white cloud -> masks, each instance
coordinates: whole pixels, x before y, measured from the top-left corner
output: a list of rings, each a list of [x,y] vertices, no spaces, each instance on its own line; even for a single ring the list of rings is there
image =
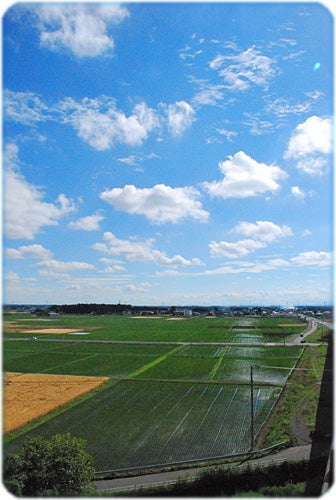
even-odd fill
[[[143,282],[145,283],[140,283],[137,285],[132,284],[126,285],[122,290],[128,293],[149,293],[147,292],[151,289],[152,285],[149,283]]]
[[[291,191],[292,195],[298,198],[305,198],[305,193],[300,187],[296,186],[292,186],[291,189]]]
[[[17,249],[11,248],[5,250],[5,256],[10,259],[22,259],[26,258],[35,259],[47,259],[52,256],[52,252],[41,245],[37,244],[32,244],[34,245],[21,246]]]
[[[331,265],[332,262],[331,253],[327,252],[307,251],[309,252],[302,252],[297,256],[290,259],[291,262],[300,266],[314,266],[323,267]]]
[[[99,222],[100,223],[103,219],[104,221],[104,217],[97,214],[92,214],[94,215],[87,216],[80,218],[77,220],[69,223],[68,226],[70,229],[79,230],[90,231],[99,230],[100,228]]]
[[[129,261],[149,261],[153,260],[152,251],[153,239],[148,239],[144,241],[126,240],[122,240],[118,238],[111,232],[105,232],[103,238],[105,242],[92,245],[94,249],[110,255],[121,256]]]
[[[79,104],[71,98],[65,99],[58,107],[62,111],[64,123],[70,124],[77,132],[79,137],[92,146],[94,149],[102,151],[110,148],[117,143],[125,144],[133,146],[141,145],[148,137],[149,132],[159,127],[160,123],[159,117],[154,110],[150,108],[144,103],[140,103],[135,106],[131,115],[127,117],[124,113],[116,108],[114,98],[102,97],[99,99],[91,99],[85,98]]]
[[[104,232],[104,242],[97,243],[92,246],[95,250],[100,251],[109,255],[120,256],[129,261],[137,262],[141,261],[146,262],[153,262],[159,266],[181,267],[193,265],[201,265],[201,261],[197,258],[189,260],[179,255],[169,257],[164,253],[153,248],[154,240],[150,239],[139,241],[134,239],[124,240],[117,238],[112,232]]]
[[[261,119],[257,114],[253,114],[245,112],[243,113],[247,119],[242,123],[250,128],[250,133],[253,135],[262,135],[268,133],[273,133],[276,128],[278,128],[278,125],[272,122],[265,120]]]
[[[220,181],[207,182],[203,183],[203,187],[212,197],[235,198],[243,198],[255,196],[269,192],[276,192],[280,186],[276,181],[287,177],[287,174],[278,166],[259,163],[241,151],[232,156],[227,160],[219,163],[220,170],[224,175],[224,179]]]
[[[274,61],[270,58],[261,54],[259,50],[254,47],[252,47],[240,53],[233,55],[217,55],[209,64],[210,68],[218,72],[221,77],[223,77],[227,87],[232,90],[237,91],[242,91],[246,90],[252,85],[262,86],[267,89],[269,84],[276,74]]]
[[[6,118],[26,125],[31,125],[49,119],[49,112],[48,108],[38,96],[31,92],[15,92],[4,88],[3,95],[3,99],[4,107],[3,111]]]
[[[201,80],[190,77],[190,81],[198,86],[199,89],[194,96],[191,101],[194,106],[199,106],[210,105],[215,106],[219,104],[224,98],[224,92],[223,94],[224,85],[213,84],[205,80]]]
[[[234,243],[223,241],[218,242],[212,241],[209,244],[210,252],[212,256],[218,257],[235,258],[239,258],[253,252],[257,249],[262,248],[266,246],[266,244],[260,241],[256,241],[252,239],[246,239]]]
[[[270,221],[258,221],[255,223],[245,222],[241,222],[233,229],[233,233],[234,232],[266,242],[271,242],[279,238],[291,236],[293,234],[291,228],[285,225],[280,226]]]
[[[166,109],[167,117],[167,122],[168,130],[175,136],[183,135],[181,134],[190,127],[195,119],[195,112],[191,105],[184,101],[180,101],[173,104],[163,105]]]
[[[296,127],[291,137],[287,148],[284,154],[284,158],[294,160],[298,169],[310,174],[322,174],[327,161],[327,155],[331,153],[332,147],[331,120],[328,118],[321,118],[317,116],[312,116]]]
[[[162,183],[151,188],[137,188],[133,185],[127,185],[122,188],[115,188],[107,190],[100,194],[100,198],[110,204],[117,210],[125,211],[130,214],[145,215],[151,222],[156,223],[170,222],[175,223],[185,218],[193,218],[203,222],[207,220],[209,215],[202,207],[201,202],[196,199],[199,197],[199,192],[195,189],[191,187],[183,187],[173,188]]]
[[[317,91],[318,92],[306,93],[307,99],[302,102],[292,102],[288,99],[284,98],[279,98],[273,99],[269,101],[266,107],[266,111],[273,113],[280,118],[287,115],[294,114],[300,114],[309,112],[315,102],[321,97],[321,93]]]
[[[48,271],[59,272],[69,271],[82,270],[92,270],[96,268],[93,265],[86,262],[76,261],[71,261],[65,262],[53,259],[47,259],[38,263],[38,266]]]
[[[117,264],[116,264],[112,266],[106,266],[108,267],[104,268],[104,272],[109,273],[113,273],[123,271],[125,270],[125,267]]]
[[[66,198],[64,194],[59,195],[54,204],[43,201],[44,194],[39,187],[28,183],[18,169],[18,149],[16,145],[11,144],[6,147],[4,158],[5,167],[4,178],[4,226],[6,236],[11,239],[25,239],[32,240],[35,236],[44,226],[58,225],[58,220],[66,214],[74,210],[74,205]]]
[[[95,57],[112,51],[114,47],[114,43],[113,39],[109,33],[109,29],[112,24],[121,23],[129,14],[128,10],[124,7],[116,4],[112,5],[105,5],[83,4],[74,6],[70,4],[61,4],[55,5],[47,4],[38,6],[34,10],[39,19],[40,37],[40,41],[41,45],[52,51],[58,52],[65,49],[70,51],[78,57]]]
[[[219,134],[225,137],[229,142],[233,142],[233,138],[237,136],[238,134],[238,132],[232,131],[225,129],[221,128],[216,130]]]
[[[156,109],[148,107],[145,102],[138,102],[129,114],[117,108],[116,101],[112,96],[102,96],[92,99],[86,97],[78,102],[71,97],[67,97],[51,106],[47,106],[38,96],[30,92],[13,92],[9,90],[4,90],[4,115],[7,120],[15,121],[28,126],[34,126],[36,122],[47,121],[52,121],[71,126],[76,132],[79,138],[98,151],[105,151],[119,144],[125,144],[131,146],[141,146],[153,131],[161,132],[164,125],[173,136],[180,136],[190,127],[195,119],[195,112],[192,106],[183,100],[172,104],[160,103]],[[138,159],[151,159],[157,156],[152,154],[141,157],[132,156],[120,160],[131,164]]]

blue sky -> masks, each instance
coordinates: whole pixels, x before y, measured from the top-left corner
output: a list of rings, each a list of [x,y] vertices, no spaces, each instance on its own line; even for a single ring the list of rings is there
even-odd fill
[[[29,3],[13,4],[3,15],[3,251],[3,302],[49,304],[92,302],[170,305],[330,304],[332,300],[333,155],[332,151],[333,77],[333,16],[325,6],[315,3],[146,3]]]

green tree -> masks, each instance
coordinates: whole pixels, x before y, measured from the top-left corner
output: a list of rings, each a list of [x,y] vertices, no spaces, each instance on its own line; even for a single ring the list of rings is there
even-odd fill
[[[7,457],[4,464],[4,482],[8,490],[17,496],[71,496],[86,492],[92,479],[94,471],[92,457],[84,450],[85,440],[73,437],[68,433],[64,435],[57,434],[49,440],[45,440],[39,437],[27,439],[18,453]]]

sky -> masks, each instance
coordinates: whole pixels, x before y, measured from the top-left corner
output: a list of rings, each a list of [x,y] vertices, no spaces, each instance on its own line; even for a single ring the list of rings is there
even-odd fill
[[[178,3],[22,3],[10,5],[3,14],[3,302],[8,304],[125,303],[135,305],[251,305],[280,305],[285,306],[332,304],[333,190],[332,122],[333,118],[333,15],[324,4],[306,2],[262,3],[219,2]]]

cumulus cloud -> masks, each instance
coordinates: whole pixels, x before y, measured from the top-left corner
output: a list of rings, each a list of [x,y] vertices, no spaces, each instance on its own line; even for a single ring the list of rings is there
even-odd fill
[[[100,228],[100,222],[105,219],[104,218],[104,217],[97,214],[92,214],[94,215],[87,216],[80,218],[77,220],[69,223],[68,226],[70,229],[79,230],[90,231],[99,230]]]
[[[5,256],[10,259],[23,259],[27,258],[34,259],[48,259],[52,257],[52,252],[41,245],[37,244],[32,244],[34,245],[21,246],[17,249],[13,248],[9,248],[5,250]]]
[[[256,47],[251,47],[246,50],[236,54],[225,55],[219,54],[209,63],[209,67],[217,72],[224,80],[228,89],[235,91],[244,91],[253,85],[260,86],[267,89],[270,83],[275,76],[277,72],[274,61],[270,58],[262,54]]]
[[[255,196],[270,192],[275,192],[281,187],[277,181],[288,176],[280,167],[258,162],[241,151],[232,156],[228,156],[228,160],[219,163],[219,169],[224,175],[224,180],[203,183],[203,187],[212,197],[235,198],[243,198]]]
[[[233,229],[233,233],[234,232],[266,242],[271,242],[279,238],[287,237],[293,235],[292,231],[290,227],[285,225],[280,226],[270,221],[258,221],[255,223],[245,222],[241,222]]]
[[[96,250],[100,251],[109,255],[118,256],[130,261],[154,262],[157,266],[166,266],[177,267],[193,265],[201,265],[201,261],[197,258],[189,260],[179,255],[168,257],[165,253],[158,250],[153,247],[154,243],[154,239],[148,239],[141,241],[134,239],[124,240],[117,238],[112,232],[105,232],[103,238],[105,242],[99,242],[91,246]]]
[[[298,169],[306,173],[314,175],[324,173],[325,168],[327,161],[327,155],[331,154],[332,148],[331,119],[327,118],[323,118],[316,116],[312,116],[304,122],[298,125],[293,132],[289,141],[288,146],[284,154],[284,158],[290,160],[294,160]]]
[[[199,193],[196,189],[189,187],[172,188],[163,184],[159,184],[151,188],[138,188],[133,185],[127,185],[122,188],[115,188],[107,190],[100,194],[100,198],[110,204],[117,210],[124,211],[131,214],[143,215],[153,223],[159,223],[170,222],[175,223],[185,218],[192,218],[204,222],[208,219],[209,214],[202,207],[201,203],[198,199]]]
[[[253,252],[257,249],[262,248],[266,246],[266,244],[260,241],[256,241],[252,239],[245,239],[234,243],[223,241],[218,242],[212,241],[209,244],[210,252],[212,256],[218,257],[235,258],[239,258]]]
[[[183,134],[192,124],[195,119],[195,112],[191,105],[184,101],[180,101],[173,104],[166,105],[167,121],[167,126],[169,131],[175,136],[179,136]]]
[[[300,266],[314,266],[323,267],[331,265],[332,261],[331,253],[327,252],[307,251],[309,252],[302,252],[297,256],[290,259],[292,263],[296,264]]]
[[[60,218],[75,209],[74,205],[67,198],[64,194],[60,194],[54,203],[49,203],[44,200],[44,194],[40,188],[32,184],[28,183],[19,170],[18,149],[16,145],[12,144],[6,146],[4,157],[5,170],[4,175],[4,226],[6,236],[11,239],[25,239],[32,240],[36,234],[40,232],[43,227],[48,226],[57,225]]]
[[[261,248],[265,248],[268,244],[278,239],[292,235],[292,231],[290,227],[285,225],[280,226],[270,221],[257,221],[256,223],[252,223],[244,221],[239,223],[231,232],[241,234],[248,237],[248,238],[235,242],[220,241],[220,242],[211,241],[209,244],[210,254],[215,257],[224,257],[232,259],[243,257],[256,250]]]
[[[120,4],[106,5],[83,4],[79,5],[63,4],[46,4],[35,7],[34,11],[39,20],[38,26],[40,30],[40,42],[43,47],[56,52],[67,50],[79,57],[95,57],[107,53],[111,53],[114,47],[114,41],[109,31],[112,25],[122,22],[129,14],[128,10]]]

